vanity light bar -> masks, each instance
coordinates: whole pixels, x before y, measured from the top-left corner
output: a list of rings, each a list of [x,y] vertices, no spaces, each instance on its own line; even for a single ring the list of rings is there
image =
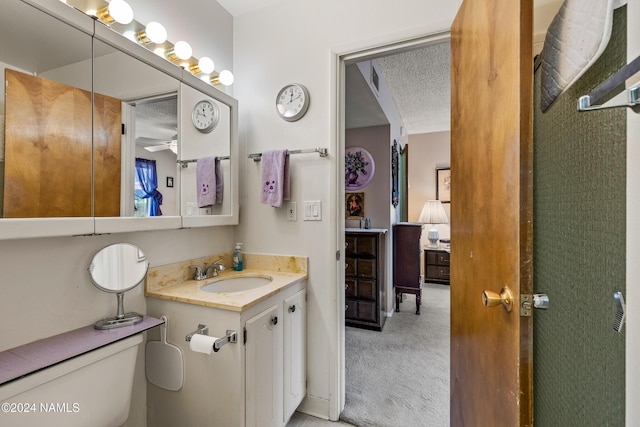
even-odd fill
[[[154,21],[150,22],[145,26],[133,19],[133,11],[130,5],[124,0],[112,0],[104,7],[98,9],[88,10],[94,4],[86,0],[74,0],[71,5],[65,0],[59,0],[81,10],[89,16],[97,17],[99,21],[105,24],[115,31],[177,65],[189,71],[194,75],[202,74],[201,80],[215,86],[221,85],[228,86],[232,85],[234,81],[234,74],[228,70],[223,70],[218,73],[214,71],[214,61],[207,57],[197,58],[192,57],[192,48],[186,41],[179,41],[173,44],[167,40],[167,30],[159,23]],[[132,34],[128,38],[127,34]]]

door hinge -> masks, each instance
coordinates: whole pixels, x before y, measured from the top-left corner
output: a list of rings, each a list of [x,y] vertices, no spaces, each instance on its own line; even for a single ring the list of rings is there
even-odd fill
[[[337,250],[336,253],[336,261],[339,261],[341,259],[341,255],[340,250]]]
[[[243,344],[246,345],[247,339],[247,329],[245,328],[243,328]]]
[[[122,123],[121,130],[121,134],[124,135],[125,135],[125,125],[126,124]]]

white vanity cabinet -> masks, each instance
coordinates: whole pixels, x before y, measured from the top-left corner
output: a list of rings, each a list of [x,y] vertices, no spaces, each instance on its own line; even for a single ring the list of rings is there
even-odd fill
[[[303,289],[276,305],[270,307],[251,318],[245,323],[246,337],[246,427],[284,426],[290,418],[306,394],[306,339],[306,317],[305,290]]]
[[[159,427],[182,425],[216,425],[233,427],[256,426],[284,426],[306,394],[306,279],[297,279],[277,292],[239,311],[202,305],[195,302],[201,290],[189,294],[190,303],[155,297],[147,298],[147,314],[157,317],[165,315],[169,318],[167,341],[181,348],[184,358],[184,385],[179,391],[164,390],[150,383],[147,387],[148,425]],[[227,330],[237,331],[237,342],[224,345],[219,351],[209,355],[192,351],[184,336],[197,328],[198,324],[208,325],[210,336],[220,336]],[[149,340],[160,339],[153,331]]]

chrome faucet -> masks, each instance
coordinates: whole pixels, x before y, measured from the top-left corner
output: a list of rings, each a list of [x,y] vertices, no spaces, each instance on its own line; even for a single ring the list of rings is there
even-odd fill
[[[206,271],[203,275],[203,269],[199,266],[194,265],[190,265],[189,268],[194,269],[196,270],[194,278],[194,280],[203,280],[207,278],[207,274]]]
[[[212,277],[216,277],[217,276],[219,271],[223,271],[225,268],[222,264],[222,259],[218,259],[206,268],[205,273],[205,278],[208,277],[210,271],[212,270]]]

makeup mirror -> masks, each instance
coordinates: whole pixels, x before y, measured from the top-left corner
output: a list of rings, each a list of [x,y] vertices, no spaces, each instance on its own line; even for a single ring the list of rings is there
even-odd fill
[[[124,293],[140,284],[145,278],[149,264],[143,251],[134,245],[126,243],[116,243],[105,247],[94,255],[88,269],[92,283],[100,290],[111,293],[116,293],[117,299],[117,316],[98,320],[93,326],[97,329],[109,329],[137,324],[142,321],[142,315],[133,312],[129,313],[124,313]]]

